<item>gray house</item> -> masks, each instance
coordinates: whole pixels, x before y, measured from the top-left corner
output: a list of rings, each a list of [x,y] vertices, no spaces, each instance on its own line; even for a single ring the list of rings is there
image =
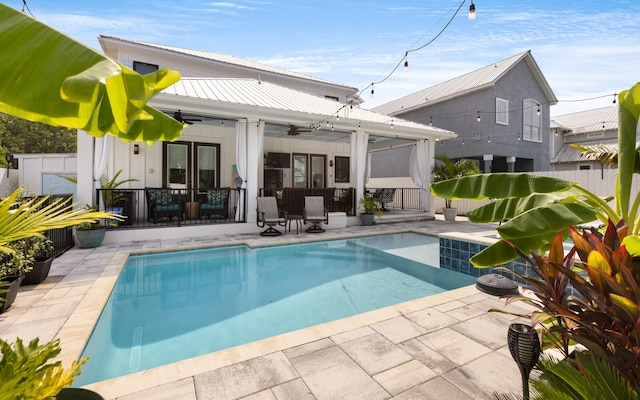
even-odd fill
[[[550,105],[557,104],[557,99],[530,52],[527,51],[374,108],[375,112],[435,126],[456,132],[458,138],[441,141],[435,145],[435,153],[446,153],[450,158],[476,160],[482,172],[522,172],[548,170],[550,161],[549,148]],[[372,177],[406,176],[404,166],[397,162],[398,157],[409,157],[409,149],[394,149],[393,153],[383,152],[372,155]]]
[[[591,161],[580,158],[578,150],[574,149],[570,144],[589,145],[604,145],[611,149],[617,149],[618,139],[618,108],[616,104],[612,106],[571,113],[552,117],[550,126],[551,136],[551,171],[600,169],[601,165],[595,161]],[[612,166],[604,166],[604,168],[616,168]]]

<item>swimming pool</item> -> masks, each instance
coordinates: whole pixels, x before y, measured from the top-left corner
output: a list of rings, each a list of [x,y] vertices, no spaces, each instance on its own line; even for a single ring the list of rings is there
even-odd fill
[[[127,261],[81,357],[90,357],[75,385],[82,385],[151,368],[284,333],[472,284],[476,277],[449,270],[439,269],[439,246],[437,237],[408,233],[260,248],[238,246],[134,256]]]

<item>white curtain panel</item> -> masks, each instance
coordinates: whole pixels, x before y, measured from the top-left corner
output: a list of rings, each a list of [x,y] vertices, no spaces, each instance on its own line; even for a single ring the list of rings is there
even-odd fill
[[[93,180],[94,189],[101,189],[100,177],[106,173],[107,166],[110,153],[111,142],[111,138],[106,135],[104,137],[95,140],[94,145],[94,157]],[[96,160],[100,161],[96,164]],[[97,198],[96,201],[100,201]],[[93,199],[93,192],[92,197]]]
[[[428,205],[427,199],[428,193],[429,177],[430,171],[428,171],[428,142],[425,140],[419,140],[412,150],[410,158],[410,175],[414,184],[420,188],[420,203],[422,210],[427,211]]]

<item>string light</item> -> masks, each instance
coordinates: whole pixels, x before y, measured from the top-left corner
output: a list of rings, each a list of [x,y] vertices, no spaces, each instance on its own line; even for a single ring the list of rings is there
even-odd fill
[[[433,126],[432,116],[430,116],[430,118],[429,125],[432,126]]]
[[[487,143],[491,143],[491,139],[489,135],[487,142]]]
[[[409,53],[405,52],[405,57],[404,68],[404,72],[407,72],[409,67],[408,58],[408,54]]]
[[[371,89],[370,96],[372,100],[375,96],[374,87],[374,83],[372,81],[371,87]]]
[[[541,112],[541,108],[539,104],[538,103],[537,111],[537,115],[540,116]]]
[[[390,127],[392,130],[394,128],[394,124],[393,120],[391,120]]]
[[[478,111],[477,114],[477,119],[476,117],[477,122],[480,122],[481,120],[480,111]]]
[[[470,6],[469,5],[469,10],[468,19],[472,21],[476,19],[476,9],[474,4],[472,0]]]
[[[613,104],[616,104],[617,93],[614,93],[613,96]]]

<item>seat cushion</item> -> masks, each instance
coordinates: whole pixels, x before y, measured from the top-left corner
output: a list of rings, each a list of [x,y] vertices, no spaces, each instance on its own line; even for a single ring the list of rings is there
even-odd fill
[[[202,204],[201,207],[202,209],[219,210],[223,209],[224,208],[224,204]]]
[[[160,211],[164,211],[179,210],[179,205],[177,204],[170,204],[164,205],[160,204],[155,206],[156,210]]]

